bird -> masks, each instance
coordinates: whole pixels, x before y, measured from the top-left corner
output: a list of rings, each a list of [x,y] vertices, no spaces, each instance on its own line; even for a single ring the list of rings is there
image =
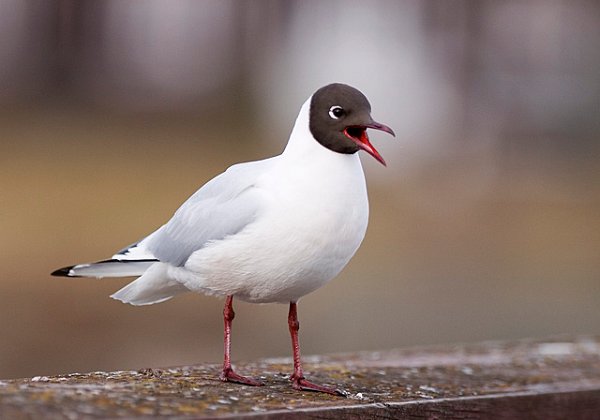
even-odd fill
[[[206,183],[180,206],[169,221],[144,238],[120,250],[109,259],[61,268],[50,274],[55,276],[78,277],[139,277],[110,296],[116,300],[133,305],[148,305],[166,301],[179,294],[191,291],[224,298],[224,356],[219,380],[260,387],[264,382],[236,373],[231,362],[231,330],[234,317],[233,298],[253,303],[289,303],[288,323],[293,353],[293,372],[290,376],[293,389],[343,395],[339,389],[311,382],[305,378],[301,361],[298,331],[297,303],[300,298],[316,290],[337,276],[354,255],[364,238],[368,224],[369,208],[365,177],[358,151],[364,151],[386,167],[386,162],[370,141],[367,129],[379,130],[395,137],[394,130],[371,117],[371,106],[365,95],[355,88],[341,83],[332,83],[317,89],[302,105],[283,153],[267,159],[236,164]]]

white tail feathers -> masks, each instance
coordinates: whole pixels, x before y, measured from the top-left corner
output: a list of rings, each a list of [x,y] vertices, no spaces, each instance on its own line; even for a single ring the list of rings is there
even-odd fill
[[[140,276],[157,261],[153,260],[127,261],[109,260],[93,263],[76,265],[71,267],[67,267],[56,271],[51,274],[55,275],[73,277],[93,277],[97,278],[110,277]]]
[[[71,267],[64,267],[51,274],[55,276],[78,277],[94,277],[99,278],[112,277],[142,276],[110,296],[122,302],[134,305],[145,305],[162,302],[169,299],[178,294],[189,291],[186,287],[168,276],[168,265],[153,259],[141,260],[124,260],[112,259],[93,263],[76,265]]]
[[[178,282],[169,278],[167,274],[167,264],[161,263],[154,263],[142,276],[127,285],[109,297],[117,300],[134,305],[146,305],[163,302],[178,294],[189,291],[185,286]]]

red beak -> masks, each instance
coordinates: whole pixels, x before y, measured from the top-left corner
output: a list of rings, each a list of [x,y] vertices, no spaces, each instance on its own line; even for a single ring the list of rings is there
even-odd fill
[[[372,121],[367,124],[363,125],[348,126],[344,131],[344,135],[356,143],[359,148],[367,152],[383,165],[386,166],[386,162],[383,158],[370,142],[366,130],[368,128],[379,130],[390,134],[395,137],[395,134],[391,128],[383,124],[373,121]]]

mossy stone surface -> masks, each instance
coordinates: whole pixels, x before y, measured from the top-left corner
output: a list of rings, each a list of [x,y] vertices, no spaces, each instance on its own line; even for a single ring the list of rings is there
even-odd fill
[[[271,359],[235,364],[236,370],[241,374],[260,378],[266,385],[260,388],[220,382],[218,378],[220,366],[212,364],[134,371],[80,373],[12,380],[0,380],[0,418],[62,418],[175,417],[209,418],[238,416],[265,417],[294,417],[302,414],[333,418],[343,413],[353,417],[368,413],[402,413],[397,408],[420,404],[466,400],[473,401],[486,396],[546,395],[577,392],[589,392],[600,397],[600,337],[571,337],[546,340],[528,340],[513,342],[491,342],[467,345],[455,345],[309,357],[305,358],[305,375],[313,382],[336,386],[346,392],[346,398],[291,389],[289,381],[291,359]]]

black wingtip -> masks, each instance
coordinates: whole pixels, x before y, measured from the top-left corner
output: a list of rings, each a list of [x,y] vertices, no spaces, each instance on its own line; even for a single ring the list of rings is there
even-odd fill
[[[56,270],[51,273],[52,276],[69,277],[74,277],[69,275],[70,270],[75,266],[67,266],[69,267],[64,267]]]

